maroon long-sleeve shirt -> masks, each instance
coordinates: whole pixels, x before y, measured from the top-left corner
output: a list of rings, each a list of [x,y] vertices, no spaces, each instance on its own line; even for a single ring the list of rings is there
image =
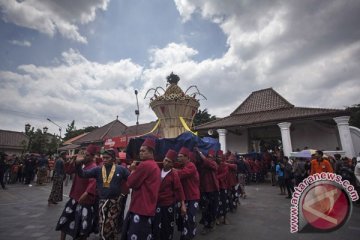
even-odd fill
[[[218,165],[215,161],[205,158],[202,162],[201,166],[200,179],[200,191],[203,192],[212,192],[219,191],[219,182],[217,178]]]
[[[127,180],[128,187],[132,189],[131,200],[129,210],[130,212],[145,216],[154,216],[159,193],[160,183],[161,183],[160,170],[154,159],[142,161],[137,167],[136,170],[131,173]]]
[[[222,189],[228,189],[228,178],[227,180],[228,172],[228,167],[226,163],[223,162],[219,164],[218,169],[217,176],[219,183],[219,188]]]
[[[180,179],[176,171],[172,170],[164,177],[161,182],[159,193],[158,201],[158,205],[163,207],[172,205],[173,204],[177,201],[184,201],[185,197],[182,185],[180,181]]]
[[[96,191],[96,179],[94,178],[82,178],[75,174],[72,184],[69,196],[74,199],[78,202],[83,193],[86,192],[90,195],[85,199],[84,204],[88,204],[90,205],[95,203]],[[65,172],[68,174],[72,174],[76,172],[75,163],[71,164],[68,162],[64,164]],[[97,166],[95,162],[92,162],[84,166],[83,170],[88,170],[96,167]]]
[[[191,162],[187,162],[183,168],[177,171],[179,177],[182,184],[185,196],[185,200],[199,200],[200,198],[199,183],[199,175],[195,165]]]
[[[228,178],[227,176],[228,182],[228,187],[232,187],[236,186],[238,182],[237,175],[237,165],[235,164],[228,164],[230,163],[227,164],[228,168]]]

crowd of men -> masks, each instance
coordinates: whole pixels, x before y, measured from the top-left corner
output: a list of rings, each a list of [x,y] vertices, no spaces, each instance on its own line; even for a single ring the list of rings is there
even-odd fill
[[[360,195],[360,155],[356,158],[343,157],[339,154],[335,154],[334,156],[328,156],[323,153],[323,151],[318,150],[309,158],[300,158],[290,159],[285,156],[278,160],[272,160],[270,169],[272,177],[272,182],[273,186],[278,185],[280,188],[280,194],[285,196],[287,191],[287,198],[291,198],[294,191],[294,186],[296,186],[306,178],[316,173],[327,172],[335,173],[341,176],[341,180],[348,180],[351,185],[353,185]]]
[[[0,156],[0,175],[1,173],[0,179],[2,188],[6,190],[6,184],[10,184],[21,183],[29,185],[35,181],[39,185],[50,182],[53,175],[54,166],[55,162],[55,158],[41,154],[26,154],[20,157],[14,154],[13,155],[9,155],[1,151]]]
[[[62,201],[62,183],[66,174],[74,174],[69,198],[57,223],[56,230],[61,231],[61,239],[65,239],[67,234],[75,239],[85,239],[92,233],[98,233],[101,239],[173,239],[175,231],[179,231],[180,239],[192,239],[198,234],[208,234],[214,230],[216,225],[228,224],[227,213],[235,212],[239,203],[239,196],[245,197],[245,176],[239,179],[242,184],[238,185],[238,166],[242,166],[239,160],[234,154],[211,150],[205,155],[198,148],[190,149],[183,147],[177,152],[170,148],[162,161],[154,161],[155,141],[151,139],[146,139],[139,150],[140,161],[133,161],[129,164],[125,161],[119,161],[117,149],[105,149],[101,151],[101,162],[98,157],[99,149],[93,145],[89,145],[84,152],[70,158],[63,151],[57,160],[54,167],[53,186],[48,201],[50,206]],[[124,215],[125,206],[128,195],[131,196],[128,212]],[[198,224],[203,225],[202,229],[198,231]]]
[[[227,213],[236,211],[240,198],[246,198],[245,185],[254,182],[263,182],[267,174],[271,175],[272,186],[279,186],[281,194],[291,198],[295,186],[308,176],[319,172],[335,172],[360,189],[360,156],[356,159],[349,159],[336,154],[332,157],[325,156],[322,151],[318,151],[309,159],[291,159],[275,152],[271,154],[265,152],[260,159],[249,156],[242,156],[228,152],[209,150],[205,155],[197,148],[190,149],[183,147],[177,152],[170,148],[161,162],[154,161],[155,141],[149,138],[144,141],[140,149],[140,161],[128,162],[124,159],[119,161],[117,149],[109,149],[101,150],[93,145],[89,145],[86,150],[72,157],[68,157],[66,152],[61,152],[56,161],[50,160],[44,156],[26,155],[23,161],[1,153],[0,170],[3,189],[5,187],[3,179],[12,179],[12,177],[4,177],[4,173],[15,166],[19,166],[15,180],[29,185],[37,173],[37,183],[41,184],[52,179],[52,189],[48,200],[49,206],[54,205],[63,200],[63,183],[67,175],[73,176],[69,198],[57,223],[56,230],[61,231],[61,239],[65,239],[67,234],[74,239],[87,239],[91,233],[98,233],[101,239],[173,239],[175,230],[179,231],[182,239],[192,239],[198,234],[211,234],[217,225],[228,224]],[[131,196],[128,212],[124,215],[128,195]],[[202,225],[202,229],[198,232],[197,225]]]

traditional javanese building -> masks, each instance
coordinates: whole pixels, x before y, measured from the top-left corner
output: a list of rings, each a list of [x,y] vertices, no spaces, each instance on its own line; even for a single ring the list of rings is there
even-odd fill
[[[242,153],[255,152],[259,152],[264,149],[268,149],[274,146],[281,146],[286,156],[290,156],[292,152],[295,152],[306,147],[314,149],[320,149],[330,153],[338,152],[349,157],[355,157],[356,153],[360,152],[360,129],[349,126],[349,114],[346,110],[334,109],[296,107],[271,88],[268,88],[253,92],[228,116],[196,127],[195,130],[204,134],[209,133],[217,132],[222,150],[228,150]]]

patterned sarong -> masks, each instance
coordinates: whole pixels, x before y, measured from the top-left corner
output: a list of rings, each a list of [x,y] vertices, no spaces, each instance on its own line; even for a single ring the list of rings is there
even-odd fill
[[[228,197],[228,193],[226,189],[221,189],[220,192],[220,198],[218,212],[217,217],[225,217],[227,212],[229,211],[229,209],[228,202],[229,204]]]
[[[81,205],[73,199],[69,199],[69,200],[66,204],[64,209],[58,221],[56,228],[57,231],[61,231],[68,235],[72,236],[74,238],[84,237],[88,237],[92,232],[96,232],[97,226],[97,222],[95,222],[95,215],[97,214],[94,210],[94,205]]]
[[[47,171],[46,167],[40,167],[42,168],[38,168],[37,177],[37,184],[41,184],[46,183],[47,179]]]
[[[217,216],[218,210],[219,196],[219,192],[215,191],[217,192],[208,192],[202,193],[201,198],[200,205],[202,213],[202,219],[200,220],[200,224],[202,224],[207,228],[213,228],[215,224],[215,221]]]
[[[63,176],[59,175],[61,176],[54,176],[52,188],[48,201],[51,202],[49,201],[55,202],[59,202],[63,200]]]
[[[152,217],[139,215],[131,212],[128,212],[125,220],[122,232],[121,240],[151,240],[153,239],[152,230]]]
[[[169,240],[173,239],[174,228],[175,224],[175,208],[174,204],[169,206],[162,207],[158,206],[156,209],[156,211],[153,223],[153,239],[160,240]]]
[[[117,199],[100,199],[99,204],[99,225],[100,239],[106,240],[115,239],[117,238],[120,232],[119,223],[120,206],[120,202],[121,198]]]
[[[177,227],[181,229],[181,235],[180,239],[183,240],[190,240],[194,238],[196,234],[197,229],[196,216],[197,210],[199,206],[198,202],[193,200],[189,200],[185,202],[187,210],[186,214],[183,218],[179,213],[179,219],[182,220],[180,226]]]
[[[237,210],[237,208],[239,200],[239,195],[235,188],[236,187],[231,187],[228,191],[228,200],[230,211],[231,212],[235,212],[233,211]]]

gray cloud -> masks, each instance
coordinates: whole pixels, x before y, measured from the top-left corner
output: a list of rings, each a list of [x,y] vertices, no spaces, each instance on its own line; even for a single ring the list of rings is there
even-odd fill
[[[5,21],[13,23],[19,26],[32,29],[48,35],[52,37],[58,32],[64,37],[70,39],[83,43],[87,42],[86,37],[82,36],[79,32],[77,24],[84,24],[94,20],[98,9],[102,10],[106,10],[109,0],[79,0],[75,1],[65,0],[59,1],[45,0],[41,1],[33,0],[20,1],[6,0],[0,0],[1,17]]]

